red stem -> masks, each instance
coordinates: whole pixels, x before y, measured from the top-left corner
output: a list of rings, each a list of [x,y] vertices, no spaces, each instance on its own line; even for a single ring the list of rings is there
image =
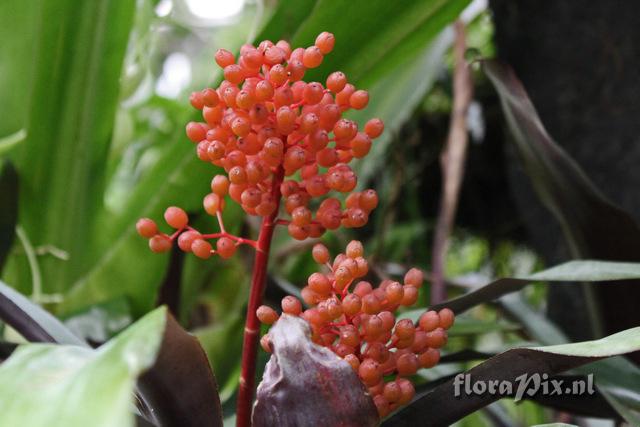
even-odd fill
[[[251,423],[251,417],[253,398],[255,387],[256,363],[260,329],[260,323],[257,317],[256,310],[262,303],[266,282],[269,252],[278,214],[278,208],[270,216],[263,218],[257,243],[257,247],[253,270],[244,332],[241,371],[236,414],[236,427],[249,427]],[[284,169],[280,166],[274,176],[272,187],[272,193],[278,207],[281,200],[280,187],[284,174]]]

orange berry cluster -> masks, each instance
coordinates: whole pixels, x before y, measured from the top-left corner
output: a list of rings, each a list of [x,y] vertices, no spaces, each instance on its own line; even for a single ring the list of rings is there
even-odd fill
[[[202,110],[203,122],[190,122],[186,127],[186,134],[196,145],[197,156],[202,160],[224,168],[228,176],[218,175],[212,179],[211,192],[204,199],[205,210],[212,215],[224,208],[224,198],[227,194],[250,215],[270,216],[278,209],[280,196],[284,197],[286,211],[291,217],[288,229],[291,236],[297,239],[321,236],[326,229],[334,229],[340,226],[361,227],[367,222],[370,211],[377,205],[377,196],[372,189],[353,197],[344,210],[337,198],[325,200],[318,208],[314,219],[309,205],[312,198],[324,196],[331,190],[349,194],[357,185],[357,176],[348,164],[354,158],[362,158],[369,152],[373,140],[383,132],[384,126],[380,119],[371,119],[360,132],[357,123],[342,117],[343,111],[366,108],[369,98],[367,91],[356,89],[342,72],[330,73],[325,85],[318,82],[307,83],[302,80],[307,69],[318,67],[326,54],[332,51],[335,41],[333,34],[322,32],[311,47],[292,49],[287,41],[263,41],[257,46],[243,45],[237,60],[231,52],[220,48],[215,55],[215,62],[223,68],[224,80],[217,89],[209,88],[192,94],[190,100],[195,109]]]
[[[304,318],[311,325],[313,341],[330,349],[350,364],[368,388],[381,418],[410,402],[415,394],[414,386],[408,378],[413,375],[421,368],[430,368],[436,365],[440,358],[440,349],[447,341],[447,330],[454,322],[454,313],[446,308],[439,311],[426,311],[420,318],[417,326],[409,319],[396,320],[395,313],[400,306],[411,306],[416,302],[424,277],[420,270],[413,268],[406,273],[402,283],[384,279],[376,289],[368,281],[358,280],[368,273],[368,264],[364,257],[362,244],[358,241],[352,241],[347,245],[345,253],[338,254],[331,264],[328,249],[322,244],[315,245],[312,254],[317,263],[328,266],[328,273],[313,273],[308,279],[308,284],[302,290],[302,299],[310,308],[304,310],[301,301],[291,295],[281,299],[282,312]],[[257,311],[258,320],[269,325],[275,323],[279,317],[276,311],[267,306],[261,306]],[[268,334],[261,339],[261,345],[266,351],[270,351]]]

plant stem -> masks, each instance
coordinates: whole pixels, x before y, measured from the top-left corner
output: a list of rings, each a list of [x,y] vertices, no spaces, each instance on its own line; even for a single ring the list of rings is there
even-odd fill
[[[449,243],[449,239],[455,219],[459,195],[464,175],[464,167],[468,142],[466,119],[467,110],[472,99],[473,89],[470,71],[464,57],[466,48],[464,24],[459,19],[455,24],[456,38],[454,46],[454,58],[453,105],[447,142],[441,156],[442,180],[442,192],[433,245],[432,256],[432,280],[430,305],[437,304],[446,300],[446,287],[444,266]]]
[[[247,427],[251,425],[251,415],[255,383],[256,364],[260,327],[260,323],[255,312],[262,303],[266,282],[267,271],[270,248],[278,214],[278,208],[271,215],[263,218],[257,243],[256,254],[254,262],[244,333],[240,382],[237,402],[236,421],[236,427]],[[274,175],[272,187],[272,193],[278,207],[281,198],[280,187],[284,174],[283,168],[281,166]]]

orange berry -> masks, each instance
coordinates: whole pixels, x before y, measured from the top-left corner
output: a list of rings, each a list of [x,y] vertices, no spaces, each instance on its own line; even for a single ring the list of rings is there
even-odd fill
[[[440,322],[439,326],[444,329],[448,329],[454,324],[455,316],[452,310],[448,308],[444,308],[438,312],[438,317],[439,315]]]
[[[416,287],[410,286],[404,286],[403,289],[404,294],[401,303],[401,305],[406,306],[410,306],[416,303],[416,302],[418,298],[418,290]]]
[[[155,253],[159,253],[166,252],[170,250],[172,245],[171,239],[165,234],[157,234],[149,240],[149,246],[151,250]]]
[[[204,106],[204,101],[203,96],[201,92],[192,92],[189,99],[192,106],[198,110],[202,110]]]
[[[408,376],[413,375],[416,373],[420,366],[418,359],[415,354],[411,353],[403,353],[396,361],[396,366],[398,374],[402,376]]]
[[[325,31],[325,32],[320,33],[317,37],[315,41],[315,46],[320,50],[322,54],[326,54],[330,53],[333,49],[335,44],[335,38],[333,34]]]
[[[416,268],[412,268],[405,274],[404,279],[404,284],[407,286],[412,286],[418,288],[422,286],[424,279],[424,273],[420,270]]]
[[[439,362],[440,358],[440,352],[436,349],[432,348],[428,348],[427,350],[422,353],[418,355],[418,359],[419,363],[422,368],[430,368],[434,366]]]
[[[188,138],[193,142],[199,142],[206,139],[206,128],[202,124],[195,122],[189,122],[186,127],[186,133]]]
[[[236,64],[233,64],[225,66],[223,72],[224,76],[225,80],[226,80],[233,84],[238,84],[242,82],[244,78],[244,73],[242,67]]]
[[[208,107],[211,108],[217,106],[220,100],[220,99],[218,94],[214,89],[208,88],[206,89],[205,89],[201,92],[203,104]]]
[[[331,92],[336,93],[340,92],[344,88],[347,83],[347,79],[345,74],[341,71],[337,71],[330,74],[327,78],[326,82],[326,86]]]
[[[348,294],[342,301],[343,310],[346,315],[353,316],[359,313],[361,309],[362,305],[361,299],[358,295],[354,294]]]
[[[270,340],[268,334],[266,334],[260,338],[260,344],[264,351],[268,353],[271,353],[272,351]]]
[[[216,216],[217,212],[223,210],[224,206],[224,199],[219,195],[215,193],[210,193],[204,197],[203,202],[203,206],[205,210],[209,215]]]
[[[230,183],[227,177],[223,175],[216,175],[211,182],[211,190],[216,194],[222,197],[228,193]]]
[[[226,237],[221,237],[216,243],[216,249],[221,258],[226,259],[230,258],[234,254],[236,250],[236,246],[234,242],[230,238]]]
[[[136,224],[136,229],[138,233],[141,237],[147,238],[151,238],[158,233],[158,229],[156,223],[152,220],[148,218],[140,218]]]
[[[404,293],[403,288],[401,284],[397,282],[393,282],[387,286],[385,290],[385,294],[387,301],[391,304],[399,304],[402,300]]]
[[[373,118],[368,121],[365,125],[364,130],[367,135],[371,138],[374,139],[380,136],[384,130],[384,124],[382,120],[378,118]]]
[[[185,252],[191,252],[191,247],[194,241],[201,238],[201,234],[196,231],[187,231],[180,234],[178,238],[178,247]]]
[[[329,252],[327,248],[323,244],[319,243],[313,246],[312,252],[312,256],[315,262],[319,264],[326,264],[329,260]]]
[[[346,250],[346,255],[350,258],[354,259],[363,256],[364,250],[363,246],[361,242],[356,240],[353,240],[347,245]]]
[[[322,63],[323,57],[322,51],[316,46],[312,46],[305,49],[302,59],[303,65],[307,68],[316,68]]]
[[[447,340],[447,335],[445,331],[441,328],[437,328],[431,332],[427,332],[427,343],[428,347],[434,348],[438,348],[443,347]]]
[[[426,332],[430,332],[436,329],[440,324],[440,317],[435,311],[431,310],[424,313],[420,316],[418,324],[422,330]]]
[[[176,229],[182,229],[187,225],[188,221],[188,217],[185,211],[179,207],[171,206],[165,210],[164,218],[168,225]]]
[[[191,246],[191,251],[198,257],[204,259],[208,259],[211,255],[212,248],[211,244],[207,241],[202,239],[194,239]]]
[[[350,107],[359,110],[364,109],[368,105],[369,99],[369,95],[367,91],[363,90],[357,90],[350,96],[349,101]]]
[[[217,64],[222,68],[235,63],[235,58],[233,54],[229,51],[225,49],[218,49],[218,51],[216,52],[214,57]]]
[[[324,89],[320,83],[315,82],[311,82],[306,85],[303,92],[303,98],[304,102],[308,105],[314,105],[320,102],[324,95]]]
[[[283,298],[281,302],[282,311],[285,313],[296,316],[302,312],[302,305],[300,301],[295,297],[290,295]]]
[[[413,398],[415,394],[415,390],[412,383],[408,380],[404,378],[400,378],[395,381],[399,384],[401,391],[401,396],[398,402],[401,405],[405,405],[409,403]]]
[[[260,322],[265,323],[263,324],[271,325],[277,321],[279,316],[276,311],[266,305],[262,305],[256,310],[256,314]]]
[[[360,363],[358,373],[364,384],[368,386],[372,386],[378,383],[382,378],[382,373],[380,369],[380,365],[372,359],[366,359]]]
[[[309,276],[308,281],[309,288],[318,294],[325,295],[329,294],[332,290],[332,286],[331,282],[324,274],[316,272]]]

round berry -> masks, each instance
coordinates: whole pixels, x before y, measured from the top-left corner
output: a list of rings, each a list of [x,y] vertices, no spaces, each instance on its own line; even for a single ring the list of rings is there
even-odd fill
[[[325,32],[320,33],[317,37],[315,41],[315,46],[320,50],[322,54],[326,54],[330,53],[333,49],[335,44],[335,38],[333,34],[325,31]]]
[[[221,237],[216,243],[216,248],[217,252],[223,259],[227,259],[234,255],[236,250],[236,246],[234,242],[230,238],[226,237]]]
[[[211,244],[207,241],[202,239],[195,239],[192,243],[191,248],[191,252],[198,257],[204,259],[208,259],[211,255],[212,248]]]
[[[256,314],[259,320],[264,324],[271,325],[276,322],[279,316],[276,311],[266,305],[262,305],[256,310]]]
[[[161,253],[166,252],[170,250],[172,245],[171,239],[167,235],[163,234],[157,234],[149,240],[149,246],[151,250],[155,253]]]
[[[439,314],[432,310],[424,313],[420,316],[418,324],[422,330],[426,332],[430,332],[436,329],[440,324],[440,319]]]
[[[302,59],[303,65],[307,68],[316,68],[322,63],[323,57],[322,51],[316,46],[312,46],[305,49]]]
[[[168,225],[176,229],[182,229],[187,225],[188,221],[188,217],[184,210],[178,207],[172,206],[167,208],[164,214],[164,218]]]
[[[448,308],[444,308],[438,312],[438,314],[440,322],[439,326],[444,329],[448,329],[454,324],[455,316],[452,310]]]
[[[138,233],[141,237],[147,238],[151,238],[158,233],[158,229],[156,223],[152,220],[148,218],[140,218],[136,224],[136,229]]]
[[[283,312],[291,315],[298,316],[302,311],[302,305],[300,301],[295,297],[290,295],[283,298],[281,302],[281,307]]]

